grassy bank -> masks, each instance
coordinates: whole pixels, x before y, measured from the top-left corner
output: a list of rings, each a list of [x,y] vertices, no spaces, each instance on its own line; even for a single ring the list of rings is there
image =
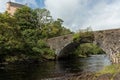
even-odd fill
[[[104,67],[101,71],[98,72],[94,75],[99,79],[103,79],[104,77],[104,80],[119,80],[120,78],[120,64],[112,64],[112,65]]]
[[[120,72],[120,64],[112,64],[114,65],[107,66],[99,72],[97,73],[102,74],[107,74],[105,73],[115,74],[119,72]]]

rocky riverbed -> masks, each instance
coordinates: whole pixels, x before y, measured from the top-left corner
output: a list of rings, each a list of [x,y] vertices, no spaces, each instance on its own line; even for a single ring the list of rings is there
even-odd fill
[[[54,78],[41,79],[44,80],[120,80],[120,73],[112,74],[108,73],[97,76],[97,73],[89,72],[85,72],[81,73],[71,74],[66,74],[60,75],[55,77],[54,75]]]

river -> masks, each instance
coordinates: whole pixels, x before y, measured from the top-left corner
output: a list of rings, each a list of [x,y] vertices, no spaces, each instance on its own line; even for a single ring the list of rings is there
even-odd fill
[[[111,64],[111,63],[106,55],[105,54],[103,55],[93,55],[87,58],[81,58],[74,60],[69,60],[65,61],[67,60],[59,61],[52,61],[40,63],[28,64],[24,63],[20,64],[12,64],[1,66],[0,67],[0,80],[41,80],[41,79],[53,77],[58,76],[65,74],[75,73],[87,71],[94,72],[101,70],[104,67]]]

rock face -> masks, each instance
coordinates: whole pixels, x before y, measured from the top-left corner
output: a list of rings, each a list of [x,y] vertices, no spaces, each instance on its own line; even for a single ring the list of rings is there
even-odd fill
[[[103,51],[105,51],[108,55],[113,63],[120,63],[120,29],[111,29],[113,30],[108,30],[98,31],[94,32],[94,39],[93,43],[97,44],[99,47],[103,49]],[[70,52],[76,48],[77,44],[74,44],[73,41],[72,34],[68,34],[70,35],[66,35],[58,37],[52,38],[47,40],[47,42],[51,49],[53,49],[57,52],[55,52],[58,57],[62,55],[60,54],[68,54],[68,50]],[[78,46],[80,44],[79,42]]]

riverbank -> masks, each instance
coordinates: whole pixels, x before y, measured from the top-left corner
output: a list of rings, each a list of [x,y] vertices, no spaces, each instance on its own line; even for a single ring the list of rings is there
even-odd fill
[[[103,69],[95,73],[89,72],[78,74],[74,75],[71,77],[67,79],[64,79],[65,80],[120,80],[120,64],[112,64],[112,65],[104,67]],[[62,80],[63,80],[63,79],[62,79]]]
[[[60,76],[59,74],[59,77],[50,78],[44,79],[40,79],[43,80],[120,80],[120,72],[116,73],[117,74],[112,74],[108,73],[104,74],[97,76],[99,75],[95,75],[98,73],[88,72],[81,72],[83,73],[69,74],[64,74],[64,76]]]
[[[94,73],[90,72],[82,72],[80,73],[76,73],[66,74],[62,74],[52,78],[41,79],[44,80],[93,80],[94,76],[95,78]]]
[[[65,72],[67,73],[59,73],[53,74],[50,72],[52,74],[47,73],[46,75],[46,79],[45,77],[43,78],[40,78],[40,80],[120,80],[120,70],[119,66],[120,66],[119,64],[116,64],[108,66],[105,67],[101,70],[97,72],[83,71],[84,72],[71,73]],[[7,65],[10,67],[5,66],[7,67],[0,67],[0,70],[5,70],[9,72],[9,68],[11,72],[11,69],[17,68],[19,69],[20,66],[18,65],[22,64],[20,63],[16,63],[18,64],[13,67],[13,64],[11,68],[10,66],[12,65]],[[35,71],[36,67],[35,69],[35,65],[37,67],[39,67],[40,63],[38,66],[38,63],[33,63],[36,65],[27,64],[22,62],[23,65],[25,65],[20,67],[28,66],[27,67],[29,68],[31,66],[30,72],[33,71]],[[49,68],[49,69],[46,69],[45,72],[46,70],[49,71],[55,67],[51,67],[51,69],[50,66],[49,67],[45,64],[41,64],[45,67],[43,68]],[[37,70],[38,72],[37,74],[39,75],[41,72],[41,70],[43,71],[45,71],[41,69],[39,71],[39,69]],[[49,61],[49,65],[50,65],[54,65],[55,64],[51,64]],[[38,80],[37,79],[35,79],[35,77],[30,80],[34,80],[32,79]],[[20,76],[21,74],[22,73],[23,76],[23,73],[24,72],[20,72]],[[10,75],[12,74],[14,73],[10,73]],[[20,70],[16,71],[19,72],[19,71]],[[52,63],[56,63],[54,62],[53,62]],[[16,70],[18,69],[14,69]],[[16,74],[15,72],[14,74]],[[31,75],[33,75],[32,73]],[[35,74],[34,76],[36,76]],[[42,77],[42,75],[40,76]],[[29,72],[29,69],[28,70]]]
[[[96,72],[100,70],[106,66],[111,64],[108,59],[107,56],[103,55],[95,55],[85,58],[80,58],[76,60],[77,59],[73,60],[53,61],[33,62],[32,64],[30,60],[30,63],[26,62],[15,63],[6,65],[2,65],[0,68],[0,80],[19,80],[17,79],[22,80],[39,80],[43,79],[50,80],[75,80],[79,79],[81,80],[83,78],[83,80],[84,80],[84,78],[90,78],[94,77],[94,75],[96,76],[94,72]]]

